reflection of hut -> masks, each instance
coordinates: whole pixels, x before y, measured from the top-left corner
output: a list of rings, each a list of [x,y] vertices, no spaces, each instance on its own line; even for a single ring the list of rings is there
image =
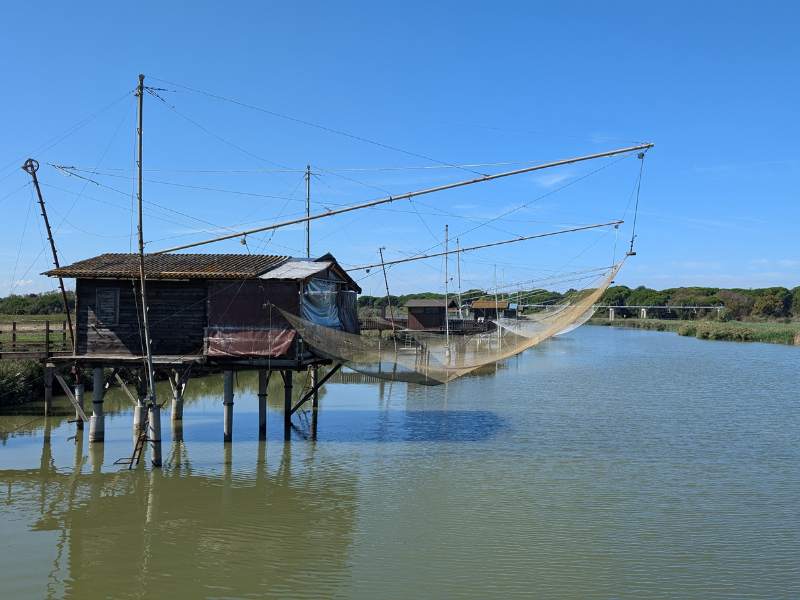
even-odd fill
[[[74,471],[53,467],[47,438],[42,448],[41,467],[22,470],[0,470],[4,507],[27,525],[38,537],[43,551],[26,558],[27,567],[42,573],[42,593],[23,594],[45,598],[44,585],[65,586],[52,596],[72,598],[126,598],[146,596],[183,598],[228,597],[285,597],[288,589],[298,596],[319,597],[344,594],[348,551],[353,535],[356,482],[352,473],[333,464],[323,471],[291,469],[291,452],[272,457],[269,469],[266,460],[266,444],[261,444],[250,465],[238,453],[234,468],[230,454],[219,454],[225,466],[216,473],[196,472],[191,462],[189,447],[174,441],[171,455],[174,468],[168,471],[86,472],[83,436],[78,432]],[[96,446],[90,446],[89,463],[98,461]]]
[[[483,299],[485,300],[477,300],[473,301],[471,307],[474,319],[495,319],[499,317],[514,318],[517,316],[517,304],[504,300]]]
[[[413,299],[406,302],[406,307],[408,311],[408,329],[413,330],[438,331],[444,330],[445,326],[445,320],[447,311],[451,309],[457,309],[457,303],[453,300],[446,303],[444,299]]]
[[[157,356],[190,356],[216,359],[276,357],[302,363],[301,346],[295,332],[278,309],[302,316],[314,322],[357,332],[356,295],[361,290],[330,254],[317,259],[297,259],[284,256],[223,254],[160,254],[145,257],[148,286],[148,306],[153,352]],[[105,254],[50,271],[46,275],[76,278],[76,358],[138,356],[142,354],[141,307],[137,294],[139,273],[138,254]]]

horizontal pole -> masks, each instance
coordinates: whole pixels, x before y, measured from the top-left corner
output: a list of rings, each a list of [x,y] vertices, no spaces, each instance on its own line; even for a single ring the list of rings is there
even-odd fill
[[[563,234],[576,232],[609,226],[617,226],[625,222],[621,220],[606,222],[607,223],[596,224],[561,230],[526,236],[468,247],[459,248],[450,251],[421,255],[405,258],[359,266],[348,269],[348,271],[364,270],[382,266],[387,266],[431,258],[453,254],[457,254],[490,247]]]
[[[158,251],[153,254],[162,254],[191,248],[262,232],[281,228],[314,220],[401,200],[410,199],[419,196],[502,178],[585,161],[638,151],[646,151],[655,145],[651,143],[637,145],[594,154],[560,160],[491,175],[486,175],[476,178],[456,182],[382,198],[364,203],[281,222],[270,225],[228,234],[214,238],[173,247]]]

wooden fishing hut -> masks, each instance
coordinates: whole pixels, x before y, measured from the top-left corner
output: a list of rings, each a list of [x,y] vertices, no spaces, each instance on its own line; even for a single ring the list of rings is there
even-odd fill
[[[515,318],[517,315],[517,304],[504,300],[483,299],[485,300],[476,300],[472,302],[471,309],[474,320],[485,319],[494,319],[502,317],[509,318]]]
[[[457,304],[453,299],[448,302],[443,299],[412,299],[407,301],[405,305],[408,312],[408,322],[407,327],[409,330],[422,331],[435,331],[437,332],[445,330],[445,321],[449,310],[457,310]]]
[[[357,296],[362,290],[330,253],[315,259],[273,255],[237,254],[144,254],[148,317],[154,368],[168,373],[172,391],[172,422],[182,420],[182,396],[190,373],[224,371],[224,440],[231,441],[233,406],[233,373],[238,370],[259,369],[259,437],[266,437],[266,404],[267,384],[272,371],[280,371],[285,389],[284,417],[285,435],[288,439],[292,413],[310,398],[316,410],[318,389],[338,368],[338,364],[292,407],[292,373],[332,363],[309,348],[281,314],[281,309],[316,323],[354,333],[358,333]],[[141,386],[136,399],[119,376],[121,369],[141,372],[145,359],[139,274],[139,254],[104,254],[45,272],[50,277],[75,278],[76,310],[75,346],[72,355],[53,357],[52,361],[93,368],[93,412],[90,422],[90,441],[103,441],[103,391],[109,382],[104,379],[104,367],[113,369],[112,374],[135,403],[134,426],[142,427],[146,395]],[[82,404],[83,387],[79,383],[71,400]],[[58,379],[68,396],[72,393],[61,378]]]

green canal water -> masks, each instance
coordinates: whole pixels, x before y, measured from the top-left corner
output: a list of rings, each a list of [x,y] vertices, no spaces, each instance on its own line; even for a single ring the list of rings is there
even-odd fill
[[[62,416],[46,420],[29,413],[0,418],[0,598],[618,598],[800,598],[800,347],[710,342],[654,332],[585,327],[503,363],[495,373],[463,378],[448,386],[429,388],[403,384],[337,383],[329,385],[321,400],[316,442],[310,439],[310,421],[296,414],[292,443],[283,443],[277,381],[271,389],[268,442],[257,442],[256,375],[243,373],[237,385],[233,445],[222,444],[221,377],[190,381],[181,443],[170,437],[168,410],[164,414],[165,468],[127,470],[112,463],[132,451],[130,403],[115,390],[107,399],[106,444],[90,446]]]

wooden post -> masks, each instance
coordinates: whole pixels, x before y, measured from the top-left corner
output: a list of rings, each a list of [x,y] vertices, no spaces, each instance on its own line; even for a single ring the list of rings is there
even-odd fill
[[[45,353],[46,357],[50,357],[50,330],[49,321],[45,320]]]
[[[291,426],[292,396],[292,382],[293,372],[290,370],[282,371],[284,383],[284,438],[286,441],[290,440]]]
[[[46,363],[44,370],[44,412],[45,416],[49,415],[52,409],[52,394],[55,365],[51,363]]]
[[[223,405],[224,411],[224,422],[223,424],[224,442],[232,442],[232,436],[233,413],[234,397],[234,382],[233,378],[234,374],[230,369],[224,372],[224,379],[223,383],[224,391]]]
[[[162,451],[161,430],[160,407],[158,403],[154,402],[149,406],[148,427],[148,437],[151,443],[152,453],[151,463],[153,467],[162,467]]]
[[[66,350],[67,346],[67,334],[66,321],[62,321],[62,350]]]
[[[319,398],[319,391],[317,387],[317,383],[319,379],[318,374],[318,367],[313,365],[311,373],[311,384],[313,391],[314,389],[312,400],[312,410],[316,412],[318,410]]]
[[[76,402],[80,407],[83,411],[84,403],[84,397],[85,387],[82,382],[78,381],[75,386],[74,390]],[[84,424],[82,417],[76,408],[76,424],[78,430],[83,430]]]
[[[17,322],[15,321],[13,322],[12,323],[12,351],[16,351],[17,331]]]
[[[93,370],[93,412],[90,420],[89,443],[102,443],[104,440],[104,415],[103,406],[105,387],[105,381],[102,367],[95,367]]]
[[[258,370],[258,401],[259,427],[258,440],[265,440],[267,436],[267,401],[268,395],[269,371],[262,369]]]

